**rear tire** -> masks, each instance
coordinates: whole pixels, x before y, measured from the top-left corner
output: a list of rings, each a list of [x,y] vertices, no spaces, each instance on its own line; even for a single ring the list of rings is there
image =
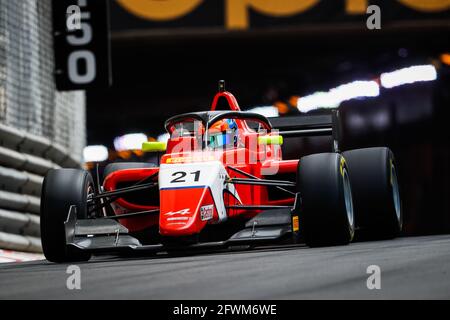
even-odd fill
[[[86,261],[90,259],[91,254],[66,245],[65,230],[64,222],[66,221],[70,206],[75,205],[77,209],[77,219],[86,219],[88,215],[87,202],[87,195],[94,192],[94,184],[91,174],[84,170],[70,169],[58,169],[49,171],[44,180],[41,199],[41,236],[43,251],[45,256],[49,261],[58,263],[67,262]]]
[[[392,152],[389,148],[381,147],[371,148],[352,150],[343,153],[349,168],[350,180],[353,192],[355,209],[355,214],[359,230],[358,237],[371,240],[382,239],[390,239],[398,236],[402,228],[402,212],[400,195],[394,156]]]
[[[332,153],[324,153],[311,155],[301,158],[299,163],[297,184],[301,199],[300,224],[302,230],[304,234],[305,243],[309,246],[314,247],[320,246],[343,245],[347,244],[352,241],[354,234],[354,221],[352,195],[348,172],[344,158],[340,154]]]

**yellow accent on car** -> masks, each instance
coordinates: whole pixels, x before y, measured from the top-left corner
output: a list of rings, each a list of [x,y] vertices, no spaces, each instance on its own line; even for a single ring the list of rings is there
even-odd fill
[[[344,175],[343,169],[345,164],[345,159],[342,157],[341,156],[340,165],[340,172],[343,177]]]
[[[200,162],[213,161],[218,159],[216,157],[210,156],[200,155],[202,156],[177,157],[171,158],[167,158],[165,159],[165,163],[169,164],[178,163],[185,163]]]
[[[299,231],[299,220],[298,216],[293,216],[292,219],[292,226],[293,232],[295,232]]]
[[[186,162],[187,157],[179,157],[177,158],[167,158],[165,162],[165,163],[169,164],[178,163],[182,163]]]
[[[273,136],[267,135],[263,136],[259,136],[258,139],[258,144],[271,145],[282,145],[283,143],[283,137],[280,135],[275,135]]]
[[[153,142],[147,141],[149,142],[143,142],[142,147],[142,151],[145,152],[162,152],[166,151],[167,145],[165,142],[159,142],[155,141]]]

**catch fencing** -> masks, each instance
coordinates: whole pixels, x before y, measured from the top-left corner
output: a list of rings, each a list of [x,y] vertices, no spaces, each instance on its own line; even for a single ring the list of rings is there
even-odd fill
[[[18,1],[0,0],[0,248],[21,251],[41,252],[39,217],[40,196],[43,178],[49,169],[64,167],[80,167],[82,160],[82,151],[86,141],[85,118],[85,96],[83,92],[58,92],[55,87],[53,73],[54,67],[52,35],[51,0],[24,0]]]

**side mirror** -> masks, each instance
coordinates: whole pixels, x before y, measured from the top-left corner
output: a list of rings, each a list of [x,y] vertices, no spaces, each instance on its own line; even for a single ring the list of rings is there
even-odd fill
[[[142,147],[142,151],[145,152],[165,152],[167,147],[167,144],[164,142],[160,142],[154,141],[156,142],[143,142]]]
[[[281,146],[283,143],[283,137],[279,135],[275,135],[271,136],[270,135],[266,135],[264,136],[259,136],[258,139],[258,144],[267,145],[277,145]]]

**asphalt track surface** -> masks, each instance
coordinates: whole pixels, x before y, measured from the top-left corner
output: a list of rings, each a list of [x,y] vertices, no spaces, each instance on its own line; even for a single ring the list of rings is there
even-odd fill
[[[67,265],[52,264],[45,261],[0,265],[0,299],[194,299],[381,299],[450,299],[450,236],[430,236],[426,237],[403,238],[387,241],[356,243],[346,246],[311,249],[303,246],[291,246],[255,249],[249,251],[219,252],[180,257],[170,257],[164,255],[148,258],[137,258],[97,257],[86,263],[81,263],[81,290],[68,290],[66,286],[67,274]],[[367,290],[368,265],[378,265],[381,270],[381,289]]]

